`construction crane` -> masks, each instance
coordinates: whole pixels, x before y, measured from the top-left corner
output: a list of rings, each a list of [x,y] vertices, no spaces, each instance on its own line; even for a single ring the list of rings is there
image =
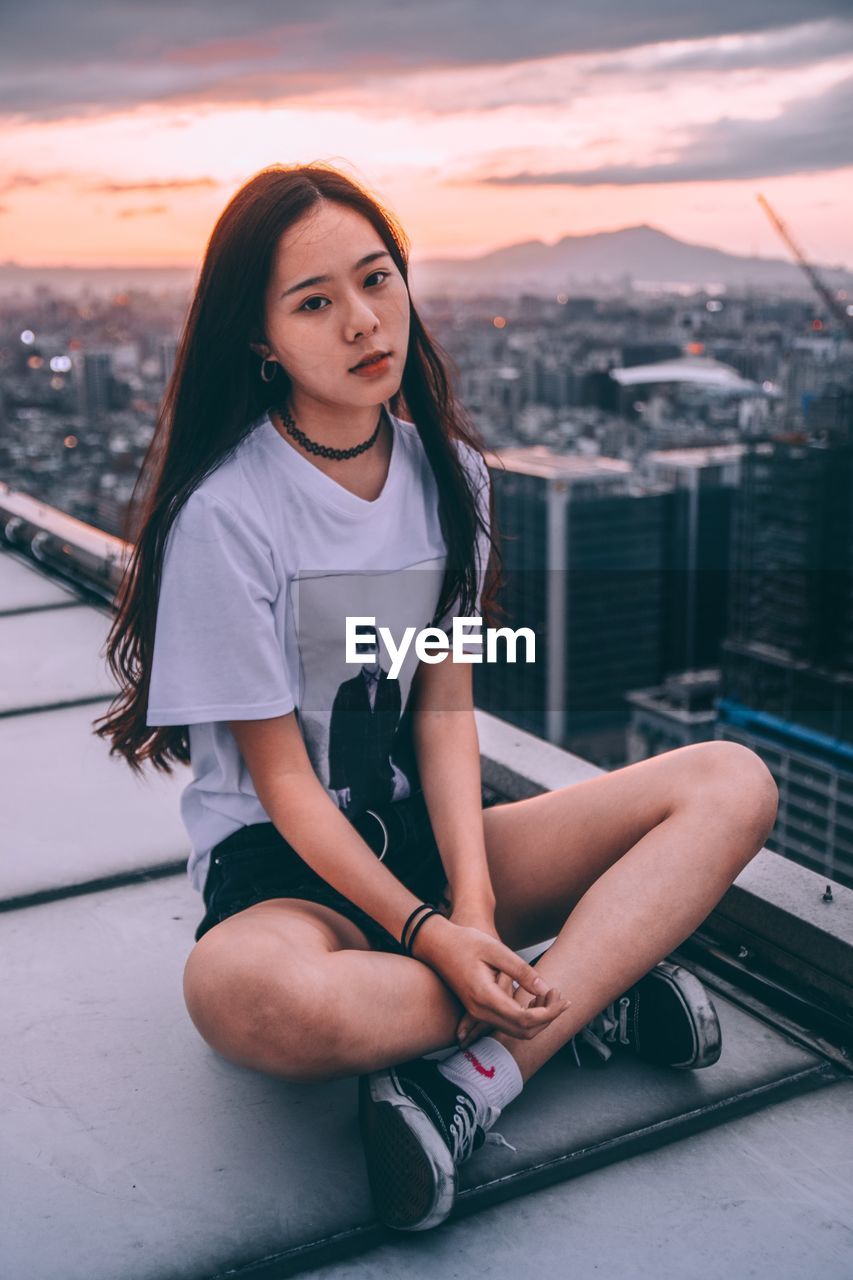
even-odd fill
[[[816,269],[806,258],[782,220],[776,213],[763,195],[759,194],[756,198],[791,251],[812,285],[832,315],[839,323],[848,336],[853,338],[853,316],[822,279]]]

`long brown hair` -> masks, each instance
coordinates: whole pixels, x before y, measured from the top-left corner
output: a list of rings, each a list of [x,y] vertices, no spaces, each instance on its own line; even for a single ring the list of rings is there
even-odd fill
[[[171,774],[170,761],[190,762],[188,726],[147,727],[146,715],[158,596],[166,537],[180,509],[203,479],[231,455],[273,401],[269,387],[260,377],[260,359],[248,345],[263,339],[265,292],[276,246],[282,234],[325,199],[359,211],[374,226],[408,286],[408,239],[393,215],[353,179],[321,161],[304,165],[271,165],[258,172],[235,193],[220,216],[210,236],[155,429],[131,497],[123,536],[134,546],[115,598],[116,616],[106,642],[107,661],[121,689],[94,733],[111,740],[110,755],[121,754],[136,773],[145,759],[158,769]],[[439,490],[439,516],[447,547],[447,565],[433,622],[457,600],[462,617],[473,613],[477,583],[475,552],[478,529],[489,534],[490,562],[481,602],[483,621],[493,621],[500,557],[495,536],[482,522],[452,439],[461,439],[483,454],[485,442],[453,397],[446,365],[450,358],[429,335],[410,299],[410,340],[400,389],[389,402],[392,413],[415,423]],[[288,375],[279,367],[274,381],[278,398]],[[489,524],[493,526],[495,499],[491,498]]]

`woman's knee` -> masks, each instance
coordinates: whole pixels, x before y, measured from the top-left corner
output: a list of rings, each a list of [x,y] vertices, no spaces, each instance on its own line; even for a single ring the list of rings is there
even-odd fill
[[[741,743],[725,740],[715,740],[703,744],[699,775],[702,786],[712,795],[721,812],[726,812],[735,817],[744,828],[750,830],[763,843],[775,824],[779,798],[778,787],[769,768],[755,751]]]
[[[220,924],[199,940],[186,962],[183,985],[186,1008],[197,1030],[210,1047],[231,1062],[295,1080],[317,1079],[311,1067],[323,1033],[322,1011],[325,1006],[322,975],[322,953],[298,956],[278,939],[248,931],[226,937]],[[306,1055],[305,1046],[311,1044],[311,1053]]]

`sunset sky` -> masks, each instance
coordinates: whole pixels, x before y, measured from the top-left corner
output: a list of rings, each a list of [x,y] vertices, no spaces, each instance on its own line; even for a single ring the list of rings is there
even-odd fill
[[[329,161],[363,181],[398,214],[412,243],[412,257],[471,255],[530,238],[552,243],[563,236],[648,223],[683,239],[741,253],[788,256],[754,197],[763,191],[814,261],[853,267],[853,5],[850,0],[722,0],[701,10],[677,0],[531,0],[432,0],[428,3],[258,0],[96,5],[75,0],[35,0],[4,7],[0,86],[0,260],[29,265],[196,265],[219,212],[241,182],[269,162]]]

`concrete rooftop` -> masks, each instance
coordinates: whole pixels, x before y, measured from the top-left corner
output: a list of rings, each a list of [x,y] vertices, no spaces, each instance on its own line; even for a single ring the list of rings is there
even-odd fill
[[[461,1169],[461,1194],[452,1218],[435,1231],[410,1237],[385,1230],[373,1218],[357,1129],[356,1080],[308,1084],[276,1080],[225,1062],[202,1042],[183,1008],[180,977],[202,907],[183,870],[189,849],[177,809],[187,770],[137,781],[92,733],[92,721],[106,709],[112,688],[101,655],[110,609],[52,576],[20,546],[3,546],[0,521],[0,783],[3,815],[0,872],[0,950],[4,956],[0,1273],[23,1280],[200,1280],[309,1274],[342,1277],[453,1276],[733,1277],[842,1279],[853,1275],[853,1095],[848,1056],[853,998],[853,893],[836,888],[833,914],[816,905],[825,883],[765,850],[745,871],[701,931],[673,957],[695,969],[712,992],[723,1028],[723,1056],[712,1068],[684,1074],[615,1055],[607,1064],[556,1054],[501,1118],[500,1131],[518,1150],[487,1146]],[[507,800],[584,779],[597,768],[478,711],[484,780]],[[757,960],[749,970],[736,956],[746,937]]]

